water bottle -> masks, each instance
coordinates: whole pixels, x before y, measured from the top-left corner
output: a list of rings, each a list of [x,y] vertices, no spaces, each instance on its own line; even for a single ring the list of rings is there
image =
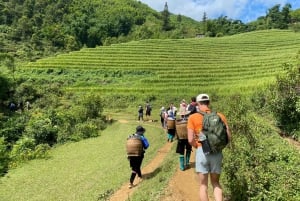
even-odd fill
[[[200,134],[199,139],[202,145],[202,149],[204,154],[206,155],[210,153],[211,151],[209,143],[207,138],[205,134],[201,133]]]

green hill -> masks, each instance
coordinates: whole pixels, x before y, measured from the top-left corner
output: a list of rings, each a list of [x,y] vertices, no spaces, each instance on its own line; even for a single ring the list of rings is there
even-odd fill
[[[215,93],[223,95],[242,91],[246,93],[267,85],[274,81],[276,75],[282,71],[282,64],[288,62],[294,62],[300,46],[300,35],[291,31],[273,30],[260,31],[219,38],[206,38],[153,40],[143,40],[103,47],[91,48],[85,48],[81,50],[44,59],[31,63],[22,68],[23,73],[38,79],[48,79],[59,80],[64,83],[64,88],[69,91],[78,92],[92,91],[110,96],[114,94],[123,95],[129,94],[136,95],[142,93],[146,97],[158,96],[161,94],[179,97],[195,95],[200,92]]]

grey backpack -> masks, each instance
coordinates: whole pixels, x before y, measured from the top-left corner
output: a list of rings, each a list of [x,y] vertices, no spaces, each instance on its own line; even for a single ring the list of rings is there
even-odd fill
[[[215,153],[220,152],[225,148],[228,143],[228,139],[226,126],[225,124],[217,113],[218,112],[211,111],[210,113],[206,113],[201,111],[198,112],[204,116],[203,121],[203,128],[202,132],[205,134],[210,146],[211,152]]]

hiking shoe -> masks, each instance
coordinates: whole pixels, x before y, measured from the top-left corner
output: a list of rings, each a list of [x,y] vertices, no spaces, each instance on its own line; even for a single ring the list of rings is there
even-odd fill
[[[128,188],[130,189],[134,187],[135,186],[131,183],[130,182]]]

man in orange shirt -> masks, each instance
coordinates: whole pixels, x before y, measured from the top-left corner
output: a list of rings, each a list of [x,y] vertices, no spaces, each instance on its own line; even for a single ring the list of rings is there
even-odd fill
[[[216,201],[223,201],[223,195],[222,188],[219,181],[220,176],[221,172],[222,161],[223,157],[222,152],[205,154],[203,152],[201,143],[199,141],[199,136],[203,126],[203,115],[199,113],[196,113],[191,115],[188,119],[188,123],[187,127],[188,131],[188,141],[193,147],[197,149],[195,162],[196,162],[195,168],[198,175],[200,184],[200,188],[199,192],[201,201],[209,201],[207,192],[208,186],[208,174],[210,177],[211,183],[213,187],[214,196]],[[208,94],[199,94],[196,99],[198,106],[199,110],[203,112],[210,113],[209,105],[210,101]],[[231,140],[231,136],[227,121],[224,115],[220,113],[217,113],[220,117],[226,126],[229,143]]]

